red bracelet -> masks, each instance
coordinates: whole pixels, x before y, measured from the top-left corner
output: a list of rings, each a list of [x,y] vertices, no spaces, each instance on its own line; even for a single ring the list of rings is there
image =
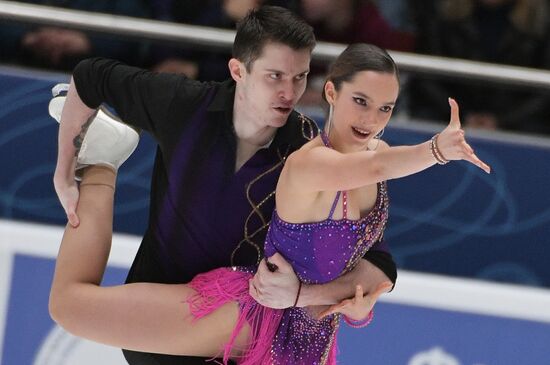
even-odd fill
[[[354,320],[344,315],[343,318],[345,323],[351,327],[354,328],[361,328],[365,327],[370,324],[373,318],[373,310],[371,310],[367,316],[363,319],[359,320]]]
[[[300,281],[299,280],[299,285],[295,301],[293,305],[293,307],[296,307],[298,303],[299,298],[302,286],[302,282]]]

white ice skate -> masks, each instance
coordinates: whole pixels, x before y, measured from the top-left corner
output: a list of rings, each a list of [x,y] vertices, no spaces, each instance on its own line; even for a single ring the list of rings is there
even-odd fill
[[[135,150],[139,141],[139,133],[135,129],[124,123],[103,107],[99,107],[97,111],[91,118],[92,120],[84,136],[79,153],[77,157],[77,164],[76,171],[90,165],[104,165],[109,166],[117,170],[128,158]],[[59,124],[66,97],[65,96],[68,89],[68,84],[58,84],[52,90],[53,97],[49,104],[49,113]]]

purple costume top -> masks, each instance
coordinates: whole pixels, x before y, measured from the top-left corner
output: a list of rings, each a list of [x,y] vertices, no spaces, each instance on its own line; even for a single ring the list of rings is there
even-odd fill
[[[189,300],[191,311],[196,318],[200,318],[212,312],[228,301],[239,301],[241,312],[231,339],[225,348],[224,358],[226,362],[234,346],[234,340],[246,321],[251,329],[249,346],[238,360],[239,364],[307,365],[336,364],[336,336],[340,320],[340,314],[329,315],[320,320],[313,318],[306,308],[293,307],[282,310],[273,309],[261,306],[248,294],[249,282],[256,268],[222,268],[198,275],[188,284],[199,293]],[[267,235],[264,248],[267,258],[278,251],[292,266],[300,280],[307,284],[320,284],[329,282],[352,270],[370,247],[382,237],[388,215],[388,199],[385,181],[377,184],[377,197],[375,205],[369,213],[358,220],[347,219],[347,193],[338,191],[327,219],[321,222],[303,223],[289,223],[281,219],[275,209]],[[333,220],[333,214],[341,195],[343,199],[343,220]],[[328,138],[322,133],[323,142],[329,147]]]
[[[267,258],[278,251],[292,266],[301,281],[308,284],[321,284],[331,281],[352,270],[368,249],[382,236],[388,216],[388,197],[385,183],[379,183],[376,203],[368,214],[358,220],[347,220],[347,192],[338,192],[327,219],[320,222],[298,224],[285,222],[274,212],[265,243],[265,251]],[[319,321],[311,317],[305,308],[289,308],[284,311],[283,317],[272,345],[272,356],[274,364],[325,364],[334,362],[335,354],[335,339],[341,315],[331,315]],[[341,194],[343,198],[343,219],[338,220],[331,219]],[[323,132],[321,135],[326,146],[330,146],[327,136]]]

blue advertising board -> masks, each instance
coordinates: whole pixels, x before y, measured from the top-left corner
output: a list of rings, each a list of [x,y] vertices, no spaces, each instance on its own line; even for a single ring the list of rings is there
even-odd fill
[[[342,324],[338,338],[339,364],[346,365],[368,364],[375,365],[550,365],[550,297],[549,290],[482,282],[407,272],[402,272],[400,285],[391,293],[384,295],[376,306],[374,320],[367,328],[353,329]],[[0,301],[0,363],[4,365],[78,365],[98,364],[121,365],[125,363],[120,350],[82,340],[67,333],[55,325],[47,313],[49,291],[55,263],[55,258],[63,231],[62,227],[52,227],[0,220],[0,276]],[[109,266],[103,285],[122,284],[127,269],[137,248],[139,237],[122,237],[115,235]]]
[[[550,235],[550,195],[546,192],[550,177],[550,140],[527,138],[495,132],[490,134],[468,131],[469,139],[479,156],[492,166],[493,172],[489,175],[463,161],[432,168],[420,174],[389,182],[390,200],[390,219],[385,235],[399,268],[419,271],[529,285],[550,287],[550,267],[547,263],[550,257],[547,249]],[[0,156],[0,170],[6,172],[0,175],[0,218],[64,225],[65,218],[52,186],[52,179],[56,158],[57,125],[46,113],[52,85],[69,79],[67,75],[36,73],[18,69],[0,69]],[[139,235],[143,233],[147,219],[150,178],[156,146],[147,134],[143,134],[138,148],[119,173],[115,212],[115,230]],[[392,145],[411,144],[426,140],[443,126],[420,127],[416,124],[392,121],[383,138]]]

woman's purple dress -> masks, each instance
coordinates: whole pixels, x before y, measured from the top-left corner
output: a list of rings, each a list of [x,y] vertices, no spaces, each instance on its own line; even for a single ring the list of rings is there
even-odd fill
[[[207,315],[229,301],[236,301],[240,304],[241,312],[231,340],[225,348],[224,361],[228,361],[235,337],[246,323],[251,327],[250,342],[247,348],[242,350],[242,357],[235,359],[239,364],[251,365],[262,364],[287,365],[294,364],[312,365],[336,363],[336,336],[340,321],[340,314],[329,315],[320,321],[312,317],[305,308],[288,308],[281,311],[264,307],[257,303],[249,294],[249,281],[252,277],[254,270],[243,268],[221,268],[195,277],[189,285],[198,292],[189,301],[192,313],[197,318]],[[347,219],[347,194],[338,192],[327,219],[320,222],[295,224],[282,221],[275,209],[265,243],[265,256],[269,257],[278,251],[291,264],[300,280],[305,284],[321,284],[329,282],[352,270],[370,247],[381,238],[388,216],[388,200],[386,183],[379,183],[376,203],[368,215],[356,221]],[[332,219],[335,208],[342,194],[344,214],[341,220]],[[322,134],[326,146],[328,140]]]

